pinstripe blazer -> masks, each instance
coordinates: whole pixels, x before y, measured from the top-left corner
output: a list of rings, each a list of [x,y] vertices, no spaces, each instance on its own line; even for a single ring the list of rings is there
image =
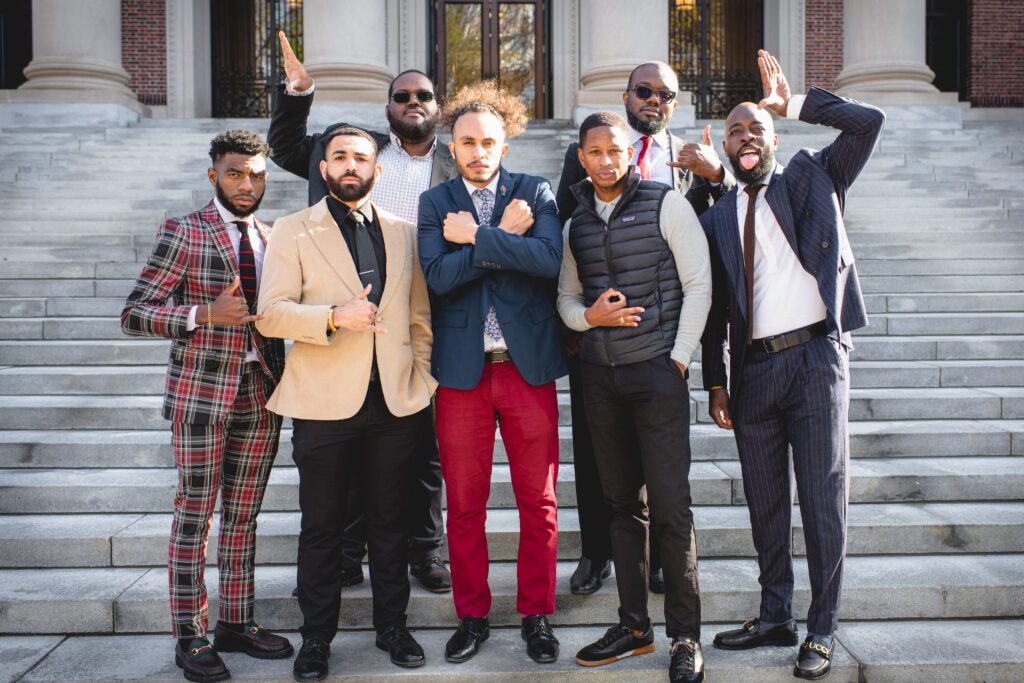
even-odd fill
[[[165,337],[172,340],[163,408],[164,418],[181,423],[213,423],[223,418],[234,402],[244,368],[248,337],[252,340],[265,374],[273,380],[267,383],[266,399],[280,379],[284,363],[284,346],[281,340],[263,338],[251,323],[243,326],[200,325],[191,332],[186,329],[191,307],[212,302],[238,276],[238,264],[230,238],[213,201],[199,211],[165,221],[159,231],[155,245],[127,300],[121,315],[122,330],[129,336]],[[269,237],[269,226],[255,221],[265,245]]]
[[[826,322],[830,335],[850,348],[850,332],[867,324],[865,307],[853,258],[846,241],[843,213],[847,191],[874,151],[884,124],[884,114],[879,108],[837,96],[823,89],[811,87],[800,113],[801,121],[829,126],[842,131],[836,140],[819,151],[804,149],[795,154],[786,169],[777,169],[766,190],[766,199],[787,239],[805,270],[814,276],[827,311]],[[700,217],[709,241],[713,273],[713,301],[702,343],[702,372],[705,389],[727,385],[723,344],[729,335],[729,391],[733,403],[740,392],[740,379],[747,331],[745,278],[734,188]]]

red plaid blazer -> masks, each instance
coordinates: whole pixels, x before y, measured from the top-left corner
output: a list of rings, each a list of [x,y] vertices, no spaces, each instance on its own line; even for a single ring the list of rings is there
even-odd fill
[[[155,245],[127,300],[121,315],[121,327],[126,335],[166,337],[172,340],[162,416],[174,422],[191,423],[213,423],[221,420],[234,402],[244,368],[247,338],[251,338],[265,373],[272,381],[266,383],[266,401],[280,379],[284,364],[284,345],[282,340],[264,338],[251,323],[241,326],[199,325],[191,333],[187,329],[188,314],[193,306],[209,303],[231,284],[239,271],[230,237],[212,200],[202,210],[165,221],[159,231]],[[256,220],[262,240],[268,243],[270,227]]]

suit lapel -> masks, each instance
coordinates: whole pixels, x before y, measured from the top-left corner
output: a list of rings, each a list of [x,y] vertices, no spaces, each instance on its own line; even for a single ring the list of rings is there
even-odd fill
[[[766,200],[781,228],[794,253],[799,255],[794,221],[781,164],[777,166],[765,194]]]
[[[682,168],[672,167],[674,183],[674,189],[685,195],[689,190],[691,182],[691,173]],[[670,161],[675,161],[678,157],[683,141],[673,134],[669,133],[670,147]]]
[[[270,227],[258,219],[254,219],[258,234],[263,243],[264,249],[269,244],[270,232]]]
[[[359,277],[353,260],[344,238],[327,207],[327,197],[311,207],[309,218],[304,220],[306,231],[330,267],[354,296],[364,288]]]
[[[202,219],[224,263],[229,274],[229,279],[233,281],[239,274],[237,260],[230,237],[217,209],[215,204],[211,201],[201,212]]]
[[[727,272],[736,302],[743,318],[747,316],[746,282],[744,270],[742,245],[739,234],[736,199],[736,189],[734,188],[721,198],[722,210],[725,216],[724,221],[716,223],[715,236],[725,268]]]
[[[406,226],[396,217],[380,210],[374,205],[374,210],[380,224],[385,246],[386,258],[385,270],[386,274],[386,279],[379,307],[382,310],[387,306],[395,291],[401,284],[401,280],[406,263],[407,243],[407,234]]]
[[[502,167],[500,167],[498,184],[495,190],[495,203],[492,211],[491,224],[496,225],[508,203],[512,197],[513,191],[511,175]]]
[[[455,167],[454,159],[453,159],[447,146],[438,140],[433,153],[433,159],[430,182],[430,187],[433,187],[450,179],[458,175],[454,173]]]
[[[451,190],[454,201],[459,211],[466,211],[472,214],[475,220],[480,222],[473,202],[462,178],[459,177],[448,182],[452,184]]]

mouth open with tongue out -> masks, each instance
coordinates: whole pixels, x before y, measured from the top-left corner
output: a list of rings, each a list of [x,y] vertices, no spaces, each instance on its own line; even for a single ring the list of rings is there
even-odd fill
[[[738,156],[739,164],[744,170],[749,171],[753,169],[758,163],[761,157],[759,151],[751,147],[744,147],[740,152]]]

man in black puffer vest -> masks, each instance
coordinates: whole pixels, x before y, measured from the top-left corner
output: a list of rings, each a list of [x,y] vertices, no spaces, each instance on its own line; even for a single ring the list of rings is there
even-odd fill
[[[579,204],[565,228],[564,258],[559,283],[558,310],[567,327],[583,332],[581,351],[584,401],[604,496],[609,512],[610,533],[620,601],[618,625],[576,655],[579,665],[597,666],[654,650],[653,626],[647,610],[650,514],[659,521],[653,528],[660,546],[666,585],[665,606],[666,631],[672,640],[670,681],[703,681],[696,545],[688,477],[690,464],[689,405],[686,370],[699,341],[711,303],[711,275],[708,246],[697,216],[682,194],[657,182],[642,180],[630,162],[632,153],[626,121],[616,113],[599,112],[588,117],[581,126],[579,159],[590,176],[572,187]]]

